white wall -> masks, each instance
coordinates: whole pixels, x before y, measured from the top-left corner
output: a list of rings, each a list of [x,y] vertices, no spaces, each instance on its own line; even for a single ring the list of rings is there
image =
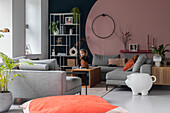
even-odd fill
[[[0,41],[0,52],[2,52],[6,54],[11,57],[12,57],[12,1],[10,0],[0,0],[0,16],[1,14],[0,19],[0,30],[5,29],[3,28],[7,28],[10,29],[10,33],[1,33],[0,31],[0,34],[3,34],[4,36],[4,38],[1,38]]]
[[[10,14],[9,11],[12,10],[11,13],[12,16],[10,17],[6,17],[5,18],[7,22],[3,24],[7,26],[9,20],[9,23],[11,23],[11,29],[12,38],[11,42],[8,40],[11,38],[6,38],[7,39],[5,43],[2,44],[1,42],[0,47],[1,48],[1,43],[3,47],[4,46],[7,46],[3,48],[7,48],[7,47],[12,48],[11,53],[9,48],[6,50],[12,54],[8,56],[15,57],[25,55],[25,18],[25,0],[0,0],[0,5],[4,6],[4,7],[0,7],[0,14],[5,16],[5,14]],[[41,32],[42,30],[41,37],[41,54],[39,55],[28,55],[28,57],[35,58],[33,57],[38,57],[41,59],[42,59],[48,58],[48,0],[41,0],[42,11],[41,12]],[[3,3],[6,3],[7,1],[12,4],[10,8],[10,4],[6,5],[6,6],[1,4]],[[9,18],[13,19],[12,20],[12,22],[10,22],[10,20]],[[7,13],[3,13],[6,11],[9,12]],[[9,44],[9,42],[12,43],[13,44]],[[1,20],[2,16],[0,19]],[[0,25],[1,27],[1,22]],[[5,38],[3,39],[5,40]],[[1,52],[1,49],[0,50]]]

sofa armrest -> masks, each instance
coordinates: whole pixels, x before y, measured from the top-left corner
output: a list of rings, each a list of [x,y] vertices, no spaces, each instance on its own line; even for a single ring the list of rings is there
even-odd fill
[[[140,68],[140,73],[146,73],[151,75],[151,69],[152,65],[150,64],[143,64]]]
[[[32,98],[30,99],[36,98],[50,96],[63,95],[66,91],[66,72],[62,71],[42,71],[24,70],[14,70],[13,69],[12,74],[24,74],[25,76],[25,78],[17,77],[16,78],[12,83],[10,89],[9,89],[12,93],[14,98]]]

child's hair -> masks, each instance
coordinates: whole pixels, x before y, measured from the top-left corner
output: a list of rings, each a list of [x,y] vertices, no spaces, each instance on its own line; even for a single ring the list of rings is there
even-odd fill
[[[88,56],[88,51],[86,49],[82,49],[81,48],[80,53],[81,51],[85,53],[86,56]]]

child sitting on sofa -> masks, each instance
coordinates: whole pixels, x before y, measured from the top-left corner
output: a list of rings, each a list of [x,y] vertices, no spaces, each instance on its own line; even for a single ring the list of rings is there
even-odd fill
[[[80,52],[80,66],[83,68],[87,68],[88,69],[89,68],[88,63],[88,51],[84,49],[81,49]]]

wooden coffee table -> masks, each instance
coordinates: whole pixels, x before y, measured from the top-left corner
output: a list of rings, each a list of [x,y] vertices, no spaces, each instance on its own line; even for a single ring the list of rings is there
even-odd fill
[[[99,67],[89,67],[89,69],[72,69],[71,72],[88,72],[89,74],[89,81],[88,79],[89,83],[87,86],[89,88],[90,88],[100,83],[101,81],[101,68]],[[84,87],[86,86],[81,86]],[[74,76],[73,74],[72,76]]]

